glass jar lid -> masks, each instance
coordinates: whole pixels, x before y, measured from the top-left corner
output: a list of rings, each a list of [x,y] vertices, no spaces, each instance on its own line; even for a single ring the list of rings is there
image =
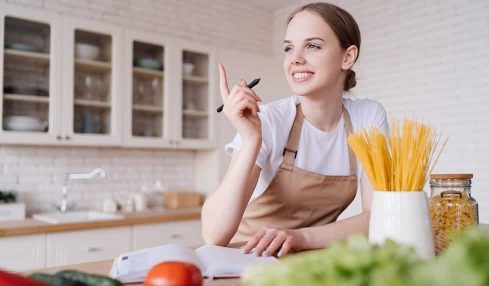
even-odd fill
[[[466,187],[470,188],[471,184],[471,181],[473,177],[473,174],[467,173],[463,174],[432,174],[430,177],[430,186],[433,187]]]
[[[473,174],[468,174],[468,173],[466,174],[431,174],[430,179],[458,179],[462,180],[471,179],[473,178]]]

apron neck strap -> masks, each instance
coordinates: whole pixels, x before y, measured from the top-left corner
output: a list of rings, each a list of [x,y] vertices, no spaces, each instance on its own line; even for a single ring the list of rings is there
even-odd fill
[[[347,140],[349,136],[353,133],[353,129],[350,116],[344,105],[342,105],[344,121],[346,133]],[[355,176],[357,175],[356,156],[348,143],[347,142],[349,158],[350,174]]]
[[[297,149],[299,142],[300,137],[304,118],[301,107],[300,102],[296,107],[296,113],[295,117],[289,136],[287,144],[283,151],[283,155],[284,157],[283,162],[280,167],[281,168],[289,171],[293,169],[298,150]],[[349,114],[343,104],[342,107],[342,112],[344,120],[344,125],[346,130],[346,134],[347,138],[353,131],[351,120]],[[350,171],[350,175],[356,175],[357,171],[356,164],[356,157],[348,143],[348,148]]]
[[[300,137],[304,118],[301,107],[300,102],[296,107],[296,113],[295,117],[289,136],[287,144],[288,145],[284,148],[283,153],[284,159],[281,167],[287,170],[292,170],[294,165],[295,158],[297,157],[297,149],[299,142]]]

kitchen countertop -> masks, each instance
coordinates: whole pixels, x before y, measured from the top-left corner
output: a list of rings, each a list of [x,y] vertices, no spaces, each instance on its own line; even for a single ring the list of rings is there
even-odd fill
[[[155,210],[151,210],[139,212],[126,213],[122,213],[125,217],[124,219],[92,221],[71,223],[56,224],[52,224],[36,220],[30,218],[23,220],[3,222],[0,225],[0,237],[46,233],[69,231],[101,228],[127,226],[134,225],[155,223],[172,222],[179,221],[200,219],[201,208],[196,208]]]
[[[109,273],[113,262],[112,258],[111,260],[106,260],[94,262],[71,265],[51,268],[43,269],[35,272],[40,272],[53,274],[57,272],[57,271],[69,269],[81,271],[95,274],[106,275]],[[217,279],[213,280],[207,279],[204,280],[204,286],[237,286],[241,285],[239,278],[227,278],[225,279]],[[143,286],[143,283],[138,283],[136,284],[126,284],[133,286]]]
[[[72,269],[95,274],[106,275],[109,273],[113,262],[113,258],[109,260],[105,260],[93,262],[77,264],[58,267],[42,269],[37,271],[38,272],[49,273],[53,274],[58,271],[68,269]],[[213,280],[205,279],[204,282],[204,286],[225,286],[223,285],[232,286],[238,286],[242,285],[242,284],[239,278],[228,278],[226,279],[217,279]],[[481,229],[489,232],[489,224],[480,224],[479,227]],[[241,245],[241,243],[230,245],[232,247],[237,247]],[[140,283],[138,284],[129,284],[136,286],[141,286],[144,284]]]

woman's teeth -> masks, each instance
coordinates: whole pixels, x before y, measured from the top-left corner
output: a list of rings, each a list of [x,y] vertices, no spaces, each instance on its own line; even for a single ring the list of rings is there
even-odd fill
[[[308,78],[313,74],[309,72],[302,72],[300,73],[293,73],[293,78],[296,80],[303,80]]]

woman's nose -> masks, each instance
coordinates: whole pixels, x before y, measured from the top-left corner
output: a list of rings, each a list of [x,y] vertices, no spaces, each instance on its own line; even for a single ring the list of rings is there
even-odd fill
[[[295,53],[293,56],[292,60],[292,64],[296,65],[300,65],[305,63],[305,59],[302,54],[298,53]]]

